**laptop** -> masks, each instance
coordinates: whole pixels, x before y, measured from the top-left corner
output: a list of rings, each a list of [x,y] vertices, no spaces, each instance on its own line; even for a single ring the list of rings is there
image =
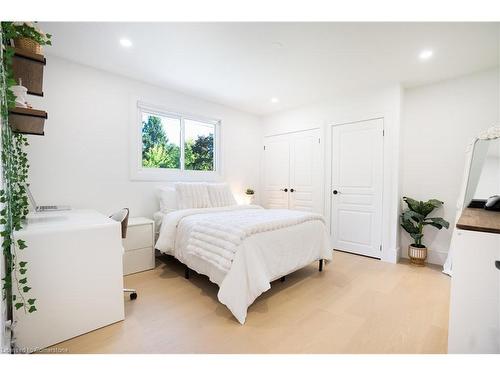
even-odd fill
[[[25,184],[25,187],[29,198],[32,205],[36,212],[47,212],[60,211],[71,210],[71,206],[61,205],[50,205],[38,206],[27,184]]]

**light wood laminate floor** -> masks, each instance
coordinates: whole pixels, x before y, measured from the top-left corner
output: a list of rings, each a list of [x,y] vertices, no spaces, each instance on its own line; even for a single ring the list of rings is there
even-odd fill
[[[133,302],[125,298],[125,320],[56,345],[59,350],[75,353],[445,353],[447,349],[447,335],[450,279],[441,273],[439,268],[430,266],[424,268],[414,267],[407,263],[391,264],[368,258],[335,251],[333,261],[325,265],[324,271],[320,274],[315,263],[288,276],[285,282],[273,282],[271,289],[258,298],[250,308],[245,325],[240,325],[226,308],[217,299],[218,287],[204,276],[193,273],[190,280],[184,279],[184,267],[172,258],[162,257],[154,270],[125,277],[125,286],[138,289],[139,298]]]

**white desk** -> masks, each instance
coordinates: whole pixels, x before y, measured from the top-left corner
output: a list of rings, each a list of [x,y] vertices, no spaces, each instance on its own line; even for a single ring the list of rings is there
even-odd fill
[[[28,216],[28,222],[24,229],[16,233],[16,237],[25,240],[28,247],[23,250],[18,250],[18,260],[28,261],[28,283],[32,288],[29,292],[29,298],[36,298],[37,312],[24,314],[23,308],[14,312],[14,318],[17,322],[14,331],[17,349],[30,352],[50,346],[68,339],[124,319],[124,307],[122,265],[123,248],[121,238],[120,224],[95,211],[89,210],[74,210],[48,213],[33,213]]]

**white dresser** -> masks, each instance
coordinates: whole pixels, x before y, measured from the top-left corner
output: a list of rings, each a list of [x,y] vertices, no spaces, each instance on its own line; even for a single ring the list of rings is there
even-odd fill
[[[477,209],[465,208],[459,220],[453,240],[454,249],[453,262],[453,273],[451,285],[450,313],[448,347],[448,353],[500,353],[500,270],[495,262],[500,261],[500,212],[494,212]]]
[[[26,313],[21,309],[14,311],[14,331],[16,348],[22,352],[32,352],[124,319],[124,306],[122,264],[123,251],[120,224],[104,215],[92,210],[74,210],[46,213],[34,213],[29,215],[25,228],[15,234],[16,239],[24,239],[28,247],[18,251],[19,260],[28,261],[27,282],[32,288],[29,292],[29,298],[35,298],[37,311],[33,313]]]
[[[128,224],[127,235],[125,239],[123,239],[124,252],[123,261],[123,274],[126,275],[143,271],[153,269],[155,265],[154,240],[154,221],[143,217],[135,217],[129,219]]]

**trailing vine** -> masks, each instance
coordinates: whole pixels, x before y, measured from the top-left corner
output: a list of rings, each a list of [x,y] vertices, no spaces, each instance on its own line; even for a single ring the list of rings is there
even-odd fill
[[[1,44],[0,52],[1,132],[1,156],[3,185],[0,191],[0,202],[2,206],[0,212],[0,218],[3,255],[5,259],[5,276],[2,280],[2,296],[7,302],[9,316],[12,320],[12,309],[24,309],[25,313],[31,313],[36,311],[35,299],[30,297],[29,292],[31,288],[28,282],[28,263],[22,260],[21,252],[28,246],[24,240],[15,238],[14,233],[22,229],[24,222],[29,211],[29,205],[26,188],[29,169],[27,154],[24,150],[29,144],[26,137],[19,133],[14,133],[9,125],[9,110],[15,106],[15,97],[10,87],[16,84],[12,71],[12,59],[14,55],[14,49],[11,45],[11,40],[18,38],[28,38],[41,45],[50,44],[50,35],[45,35],[30,23],[1,22],[0,28]]]

